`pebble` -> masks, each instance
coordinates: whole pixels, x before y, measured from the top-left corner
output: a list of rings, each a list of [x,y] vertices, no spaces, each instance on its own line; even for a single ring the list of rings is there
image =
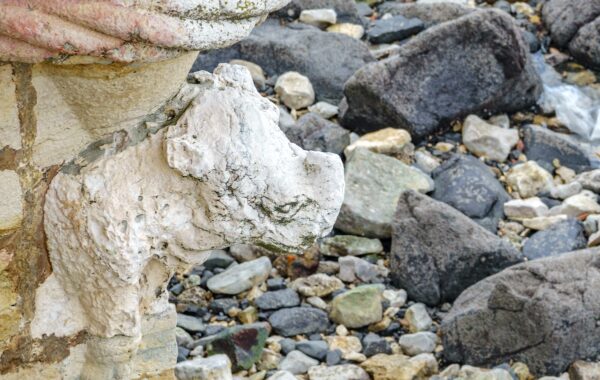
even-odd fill
[[[390,355],[382,354],[378,354],[361,363],[361,367],[367,371],[375,380],[404,380],[427,379],[438,372],[437,362],[434,356],[430,354],[421,354],[409,359],[406,355],[396,354]]]
[[[368,333],[362,340],[363,349],[363,353],[366,357],[370,357],[380,353],[388,354],[392,354],[392,349],[390,343],[385,339],[374,333]]]
[[[324,341],[319,340],[315,341],[303,341],[299,342],[295,345],[296,350],[300,351],[309,356],[320,361],[324,360],[328,352],[328,344]]]
[[[194,359],[181,362],[175,366],[175,375],[178,380],[233,380],[231,370],[231,364],[228,357],[225,355],[214,355],[206,358],[198,357]]]
[[[236,295],[245,291],[249,290],[256,285],[263,283],[268,277],[272,267],[268,257],[261,257],[261,258],[234,266],[221,273],[210,278],[207,283],[207,287],[214,293],[221,294]]]
[[[555,224],[568,219],[568,215],[554,215],[552,216],[544,216],[525,219],[521,221],[525,227],[529,228],[533,230],[544,230]]]
[[[434,333],[428,332],[417,332],[419,333],[408,334],[402,335],[398,341],[398,342],[404,353],[408,355],[413,356],[418,355],[424,353],[432,353],[435,349],[437,342],[438,338]]]
[[[417,332],[426,331],[430,329],[432,325],[432,320],[428,313],[424,304],[420,303],[415,303],[407,309],[405,315],[405,319],[408,325],[409,331],[413,333]]]
[[[389,269],[372,264],[365,260],[352,256],[346,256],[339,259],[340,270],[339,271],[338,278],[345,282],[351,283],[359,280],[367,283],[387,276]]]
[[[406,302],[407,298],[407,292],[402,289],[399,290],[387,289],[382,292],[382,298],[388,302],[390,307],[395,307],[399,308],[403,306]]]
[[[327,366],[332,366],[336,365],[340,363],[342,359],[342,354],[341,350],[337,349],[333,350],[331,350],[327,353],[325,363],[326,361]]]
[[[356,148],[365,148],[375,153],[379,153],[394,156],[399,156],[403,154],[406,146],[411,143],[411,138],[410,133],[403,129],[385,128],[377,131],[365,134],[362,136],[355,142],[345,148],[344,153],[347,156],[351,155]]]
[[[322,101],[320,101],[308,107],[309,112],[317,114],[325,119],[329,119],[337,115],[339,111],[338,107],[329,103]]]
[[[315,100],[315,93],[312,85],[309,79],[305,76],[297,72],[288,72],[278,77],[275,87],[275,91],[279,96],[282,102],[288,107],[294,110],[305,108],[313,104]]]
[[[192,333],[201,332],[205,331],[206,327],[201,319],[199,318],[183,314],[177,314],[177,326],[187,331]]]
[[[507,217],[514,220],[519,220],[544,216],[548,213],[549,210],[545,203],[538,197],[531,197],[533,198],[521,199],[515,199],[504,203],[504,212]]]
[[[283,308],[290,307],[298,306],[300,303],[300,298],[296,292],[292,289],[283,289],[279,290],[267,292],[258,297],[255,301],[257,307],[263,310],[275,310]]]
[[[350,328],[360,328],[380,321],[383,317],[383,312],[381,302],[381,294],[383,286],[377,285],[363,285],[348,291],[335,297],[331,303],[331,310],[329,315],[332,321]]]
[[[519,133],[517,129],[507,129],[489,123],[475,115],[470,115],[465,119],[462,131],[462,141],[470,152],[477,156],[487,158],[491,160],[502,162],[506,161],[512,149],[519,142]]]
[[[267,380],[297,380],[297,379],[294,375],[294,374],[288,371],[277,371],[267,378]],[[214,380],[218,380],[220,379],[216,379]]]
[[[562,204],[554,207],[550,211],[550,215],[565,215],[573,217],[578,217],[583,214],[600,214],[600,206],[597,202],[597,195],[587,190],[585,190],[580,193],[564,200]]]
[[[299,21],[307,24],[315,26],[319,28],[325,28],[331,25],[336,24],[337,20],[337,15],[334,9],[308,9],[306,10],[302,10],[299,17]]]
[[[525,163],[516,165],[506,174],[507,182],[513,189],[517,191],[522,198],[528,198],[533,197],[541,193],[549,192],[553,186],[553,179],[551,174],[540,166],[534,161],[529,161]]]
[[[335,291],[343,288],[344,286],[343,282],[338,278],[321,273],[318,273],[307,277],[299,278],[292,282],[291,287],[306,297],[321,297],[329,295]]]
[[[581,192],[583,188],[579,182],[571,182],[571,183],[559,185],[550,190],[550,195],[554,198],[563,200],[567,198],[577,194]]]
[[[318,361],[310,357],[299,351],[295,350],[286,355],[287,356],[279,363],[279,370],[287,371],[295,375],[299,374],[303,374],[307,372],[310,368],[319,364]]]
[[[233,326],[222,331],[216,335],[209,338],[203,346],[208,356],[219,354],[226,354],[231,361],[232,369],[235,371],[250,369],[261,357],[269,332],[267,323],[256,323],[254,324]]]
[[[359,338],[355,336],[328,336],[325,338],[328,344],[331,351],[340,350],[342,354],[342,358],[349,360],[348,358],[351,358],[353,354],[359,354],[362,350],[362,346],[361,342]]]
[[[435,157],[428,152],[427,151],[417,150],[414,156],[416,166],[425,173],[430,174],[437,168],[441,165],[440,160]]]
[[[350,255],[351,256],[360,256],[372,254],[377,254],[383,252],[383,245],[379,239],[372,239],[350,235],[337,235],[333,237],[324,238],[319,245],[320,252],[324,255],[337,257]]]
[[[370,380],[369,375],[361,367],[351,364],[344,364],[342,365],[338,365],[326,367],[324,366],[318,366],[312,367],[308,372],[309,380]]]
[[[361,25],[349,23],[340,23],[338,24],[332,25],[327,28],[327,32],[340,33],[359,40],[362,38],[365,32],[364,27]]]
[[[306,307],[295,307],[291,308],[281,309],[275,312],[269,317],[269,321],[275,332],[279,335],[288,337],[303,334],[311,334],[325,331],[329,326],[329,320],[327,314],[322,310],[316,308]]]

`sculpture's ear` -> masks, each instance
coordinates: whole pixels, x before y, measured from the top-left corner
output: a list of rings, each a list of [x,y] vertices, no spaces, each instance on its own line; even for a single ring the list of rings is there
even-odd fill
[[[220,64],[211,77],[203,78],[203,83],[206,87],[195,99],[176,124],[168,128],[165,137],[165,153],[169,166],[176,170],[183,176],[191,176],[201,181],[205,181],[209,175],[217,173],[226,173],[232,169],[227,167],[227,161],[235,161],[244,165],[250,165],[252,156],[244,160],[233,160],[231,155],[241,155],[248,150],[246,139],[250,139],[256,128],[272,128],[279,132],[277,125],[279,116],[279,109],[266,99],[262,98],[256,89],[249,71],[245,67],[237,65]],[[261,119],[251,124],[248,119]],[[227,181],[227,177],[220,180]]]

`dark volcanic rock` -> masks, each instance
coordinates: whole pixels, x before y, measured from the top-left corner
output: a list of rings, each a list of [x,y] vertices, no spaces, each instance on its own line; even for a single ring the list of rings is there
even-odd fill
[[[543,18],[551,33],[552,37],[554,43],[561,47],[566,47],[571,40],[575,37],[580,28],[593,21],[600,15],[600,2],[593,0],[547,0],[544,5],[542,12]]]
[[[576,359],[592,358],[600,354],[600,325],[597,321],[600,311],[600,249],[590,249],[523,263],[509,268],[470,287],[456,300],[453,307],[442,323],[444,354],[447,361],[454,363],[468,363],[472,365],[493,365],[515,360],[526,363],[535,375],[560,375]]]
[[[369,41],[376,44],[389,43],[396,41],[402,40],[413,35],[418,33],[424,29],[424,25],[422,21],[416,18],[412,18],[408,19],[402,16],[396,16],[389,18],[376,20],[368,31],[367,34]]]
[[[341,154],[346,146],[350,144],[351,140],[349,131],[334,123],[314,113],[308,113],[299,118],[294,126],[283,131],[290,141],[307,150],[311,150]]]
[[[552,39],[559,47],[568,47],[573,56],[586,65],[593,68],[600,69],[600,2],[596,0],[548,0],[544,5],[542,12],[543,18],[551,33]]]
[[[428,27],[444,22],[456,19],[473,11],[473,9],[452,3],[402,3],[391,1],[382,3],[378,8],[380,14],[388,13],[392,15],[400,15],[409,18],[417,18],[424,22],[425,26]]]
[[[256,63],[270,76],[275,75],[280,75],[288,71],[296,71],[308,77],[313,85],[317,99],[337,103],[343,96],[343,86],[347,79],[357,70],[367,63],[374,60],[365,43],[351,37],[338,33],[328,33],[307,25],[282,26],[275,20],[270,20],[254,29],[248,38],[229,48],[214,50],[199,56],[192,69],[193,71],[202,70],[212,71],[220,62],[227,62],[232,59],[242,59]]]
[[[311,334],[326,331],[329,326],[329,322],[327,313],[319,309],[307,307],[296,307],[292,308],[282,309],[275,312],[269,317],[269,322],[273,328],[276,334],[283,336],[293,336],[303,334]]]
[[[510,16],[501,11],[494,9],[474,12],[452,21],[440,24],[421,33],[400,47],[398,53],[384,60],[366,65],[355,73],[346,83],[344,88],[345,100],[340,106],[342,126],[357,132],[366,132],[391,127],[408,129],[416,142],[448,126],[451,121],[473,113],[484,114],[516,111],[535,104],[541,92],[540,78],[535,71],[528,48],[518,27]]]
[[[390,269],[392,280],[398,287],[405,289],[411,299],[431,305],[436,305],[446,301],[452,301],[465,289],[480,280],[498,272],[507,267],[521,261],[521,256],[512,245],[486,230],[460,212],[445,204],[413,191],[406,191],[400,196],[393,227]]]
[[[523,128],[525,150],[524,152],[529,160],[534,160],[548,171],[552,172],[554,168],[552,161],[558,159],[561,165],[574,170],[578,173],[585,171],[591,170],[591,164],[589,159],[585,152],[574,142],[570,141],[567,137],[559,133],[554,132],[546,128],[534,125],[528,125]]]
[[[253,364],[257,362],[261,355],[268,335],[268,327],[263,322],[254,324],[231,327],[212,337],[206,345],[205,348],[208,355],[221,354],[227,355],[231,361],[233,371],[237,371],[251,368]]]
[[[317,9],[334,9],[337,15],[337,23],[345,22],[361,24],[361,20],[357,9],[357,5],[354,0],[292,0],[289,4],[275,13],[276,16],[286,18],[291,18],[295,19],[299,17],[300,13],[304,10]]]
[[[267,292],[258,297],[255,302],[256,306],[261,309],[266,310],[274,310],[286,307],[292,307],[300,305],[300,299],[297,293],[292,289],[286,289],[288,288],[280,290]]]
[[[458,210],[485,228],[494,233],[497,231],[498,222],[504,215],[503,207],[504,203],[511,199],[502,185],[486,165],[472,156],[456,155],[446,161],[432,173],[435,184],[435,189],[431,196],[435,199],[443,202]]]
[[[535,233],[528,239],[524,243],[522,252],[524,256],[531,260],[560,254],[584,248],[587,246],[587,240],[585,237],[583,224],[579,221],[575,219],[569,219],[562,222],[557,223],[546,229]]]

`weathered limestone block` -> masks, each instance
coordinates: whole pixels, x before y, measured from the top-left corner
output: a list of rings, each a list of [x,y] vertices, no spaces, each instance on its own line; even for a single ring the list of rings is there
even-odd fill
[[[205,259],[204,251],[244,242],[282,251],[303,249],[331,230],[343,198],[343,167],[337,155],[305,151],[289,142],[278,128],[278,109],[255,90],[249,72],[238,66],[221,65],[214,74],[196,72],[194,84],[185,81],[198,50],[224,46],[243,38],[264,15],[284,4],[279,0],[250,0],[242,3],[201,0],[7,0],[0,3],[0,377],[4,379],[95,379],[172,378],[176,355],[174,308],[167,303],[166,283],[174,271]]]

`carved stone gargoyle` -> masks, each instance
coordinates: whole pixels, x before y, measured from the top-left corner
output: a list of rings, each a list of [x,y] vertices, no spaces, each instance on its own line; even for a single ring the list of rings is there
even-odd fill
[[[259,95],[246,68],[222,64],[213,73],[195,73],[196,85],[184,81],[198,50],[224,46],[243,38],[261,18],[284,3],[277,1],[213,2],[209,0],[7,0],[0,3],[0,110],[9,110],[0,114],[0,180],[0,199],[16,196],[17,202],[0,203],[0,320],[15,320],[14,328],[0,330],[0,373],[4,378],[95,379],[172,378],[176,355],[174,307],[168,303],[166,285],[173,273],[206,258],[204,251],[244,242],[286,252],[304,249],[331,230],[344,194],[343,167],[340,158],[331,154],[305,151],[288,141],[278,127],[278,107]]]

